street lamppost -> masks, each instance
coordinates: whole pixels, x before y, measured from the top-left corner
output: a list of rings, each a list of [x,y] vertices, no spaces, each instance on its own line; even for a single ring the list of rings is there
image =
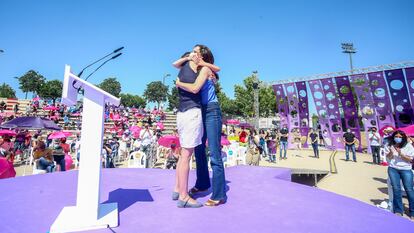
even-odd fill
[[[172,76],[169,74],[165,74],[163,77],[163,85],[165,85],[165,80],[166,78]]]
[[[253,108],[254,106],[255,120],[255,127],[258,128],[259,126],[259,81],[257,76],[258,72],[259,71],[253,71],[253,81],[254,99],[254,103]]]
[[[164,75],[163,78],[162,84],[165,86],[165,80],[166,78],[172,76],[168,73]],[[163,109],[164,111],[164,101],[163,103],[162,101],[161,106]],[[168,92],[168,87],[167,89],[167,94]]]
[[[341,52],[346,53],[348,53],[349,54],[350,64],[351,73],[353,73],[353,67],[352,58],[352,54],[356,53],[356,51],[354,47],[353,48],[353,43],[341,43],[341,44],[343,51]]]

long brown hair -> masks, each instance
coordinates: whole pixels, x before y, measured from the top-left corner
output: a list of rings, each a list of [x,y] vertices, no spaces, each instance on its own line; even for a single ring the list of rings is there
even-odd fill
[[[208,63],[213,64],[214,64],[214,56],[211,51],[207,46],[200,44],[198,44],[193,47],[198,47],[200,48],[200,53],[202,57],[203,60]],[[217,73],[213,72],[216,77],[216,79],[219,79],[219,77]],[[198,67],[197,69],[199,73],[202,67]]]

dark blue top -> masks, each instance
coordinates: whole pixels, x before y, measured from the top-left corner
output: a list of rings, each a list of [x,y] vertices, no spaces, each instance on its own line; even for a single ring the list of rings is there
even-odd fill
[[[199,93],[195,94],[192,93],[184,90],[180,88],[178,88],[179,100],[179,104],[178,111],[183,112],[184,112],[192,108],[201,108],[201,97]],[[179,73],[178,76],[181,82],[186,83],[194,83],[198,75],[197,73],[192,70],[189,64],[189,62],[186,62],[181,68]]]

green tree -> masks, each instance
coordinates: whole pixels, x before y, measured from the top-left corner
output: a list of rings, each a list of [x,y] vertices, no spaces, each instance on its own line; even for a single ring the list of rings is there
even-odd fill
[[[165,101],[167,100],[168,90],[168,86],[164,85],[161,81],[155,81],[148,84],[146,90],[144,91],[144,95],[145,99],[149,102],[156,102],[158,105],[158,109],[160,104],[160,103]]]
[[[11,86],[5,83],[3,83],[0,87],[0,97],[3,98],[16,98],[15,91]]]
[[[247,117],[253,117],[254,115],[253,102],[254,104],[254,94],[253,83],[254,79],[253,76],[248,76],[243,82],[244,85],[235,85],[235,106],[242,116]],[[276,97],[271,86],[266,86],[261,83],[259,85],[260,89],[259,90],[259,110],[260,116],[265,117],[272,116],[276,109]]]
[[[168,108],[170,111],[174,109],[174,108],[178,108],[179,100],[178,91],[177,87],[173,86],[171,90],[171,94],[168,94],[168,101],[169,103]]]
[[[217,82],[215,86],[216,94],[219,101],[221,110],[224,115],[227,115],[231,116],[236,115],[240,115],[240,114],[237,110],[237,108],[235,104],[235,101],[226,96],[225,92],[222,91],[222,86],[221,88],[220,82]]]
[[[116,97],[119,97],[121,90],[121,85],[119,81],[118,82],[116,78],[107,78],[101,82],[98,86],[99,87],[105,91],[111,94]]]
[[[22,76],[20,77],[16,77],[16,78],[19,82],[19,88],[25,93],[25,97],[27,100],[27,96],[28,92],[38,93],[40,89],[45,82],[46,79],[42,75],[37,72],[33,70],[30,70]]]
[[[39,96],[46,99],[52,99],[54,103],[56,99],[61,97],[62,95],[63,84],[62,81],[58,80],[52,80],[45,82],[40,88],[38,92]]]
[[[146,104],[146,103],[145,99],[137,95],[134,95],[126,93],[121,93],[120,96],[121,100],[121,104],[125,106],[126,107],[140,107],[145,108]]]

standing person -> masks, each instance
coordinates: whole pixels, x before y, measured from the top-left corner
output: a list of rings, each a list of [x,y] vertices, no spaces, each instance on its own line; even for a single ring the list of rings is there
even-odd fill
[[[259,164],[260,157],[259,142],[259,137],[257,134],[256,130],[249,129],[250,131],[250,133],[247,140],[248,140],[248,144],[246,156],[246,164],[249,165],[258,166]]]
[[[352,133],[350,129],[347,129],[346,133],[344,133],[343,138],[345,145],[346,157],[346,161],[349,161],[349,151],[352,151],[353,155],[353,161],[356,162],[357,162],[356,157],[356,153],[355,148],[356,138],[354,134]]]
[[[401,183],[402,182],[408,198],[409,204],[409,209],[410,219],[414,221],[414,199],[413,180],[412,163],[414,156],[414,147],[409,143],[407,143],[407,135],[402,131],[398,130],[393,133],[388,147],[386,147],[385,153],[390,162],[388,169],[388,175],[391,181],[391,185],[393,190],[393,212],[398,215],[402,216],[404,211],[402,202]]]
[[[314,154],[315,158],[319,158],[318,141],[318,135],[313,128],[312,130],[311,128],[310,134],[309,136],[311,140],[311,144]]]
[[[149,124],[147,123],[145,123],[144,129],[141,130],[140,133],[139,139],[141,140],[141,151],[142,151],[147,154],[146,159],[147,157],[147,161],[145,162],[146,166],[146,168],[148,168],[149,154],[148,154],[150,146],[152,142],[153,135],[152,130],[149,129]]]
[[[376,164],[380,164],[380,139],[381,141],[380,135],[377,131],[377,129],[376,127],[372,127],[368,136],[371,148],[371,152],[373,157],[373,163]]]
[[[269,162],[276,163],[276,155],[277,151],[276,146],[276,135],[274,134],[270,135],[269,134],[269,139],[267,143],[267,145],[269,153]]]
[[[201,96],[182,89],[178,87],[179,103],[179,109],[177,115],[177,126],[181,147],[181,153],[178,162],[176,172],[176,183],[172,195],[172,199],[177,200],[177,207],[182,208],[198,208],[204,206],[188,195],[188,187],[189,165],[191,157],[194,151],[194,148],[202,143],[203,130],[203,126],[201,108]],[[196,53],[192,53],[190,57],[188,53],[182,56],[182,58],[172,64],[181,70],[178,75],[180,82],[185,83],[194,83],[197,78],[197,64],[191,59]],[[204,76],[208,75],[208,70],[203,69],[202,73]]]
[[[213,172],[212,183],[212,194],[210,198],[205,204],[207,206],[217,206],[226,202],[227,198],[225,189],[226,187],[225,180],[224,167],[222,159],[221,146],[221,131],[222,127],[221,112],[220,106],[216,95],[215,82],[219,77],[212,70],[217,71],[221,70],[214,65],[214,57],[209,48],[203,45],[197,45],[193,48],[196,55],[199,73],[198,77],[194,83],[184,83],[179,79],[176,83],[177,87],[195,94],[200,92],[201,96],[202,117],[204,132],[201,144],[195,148],[195,153],[197,168],[197,180],[195,185],[190,191],[191,195],[210,188],[210,184],[206,154],[206,142],[208,138],[208,148],[210,152],[210,164]]]
[[[325,142],[322,131],[321,129],[318,130],[319,138],[319,143],[320,145],[325,147]]]
[[[296,156],[300,156],[300,152],[302,147],[301,138],[301,134],[299,128],[295,128],[297,129],[294,129],[293,135],[294,143],[296,147],[296,154],[297,152]]]
[[[286,123],[280,131],[280,159],[287,159],[287,154],[288,140],[289,132]],[[282,158],[282,150],[284,154]]]
[[[266,137],[265,131],[262,128],[259,132],[259,142],[261,149],[262,147],[261,154],[264,157],[268,156],[267,155],[267,148],[265,139]]]

